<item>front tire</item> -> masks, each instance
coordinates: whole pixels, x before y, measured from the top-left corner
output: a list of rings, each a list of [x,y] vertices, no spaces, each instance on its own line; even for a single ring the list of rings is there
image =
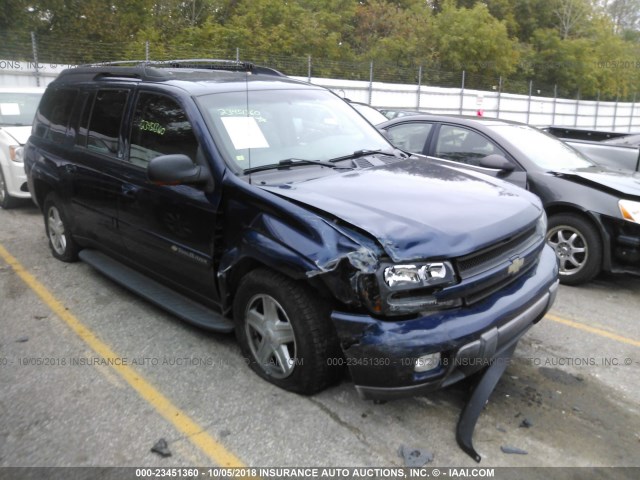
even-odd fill
[[[18,203],[18,199],[11,196],[8,192],[6,182],[1,166],[0,167],[0,207],[4,209],[10,209],[15,207]]]
[[[570,214],[560,214],[550,217],[546,238],[547,242],[554,250],[559,261],[561,283],[568,285],[577,285],[590,281],[601,271],[603,251],[602,241],[595,227],[587,220],[579,216]]]
[[[341,362],[331,360],[340,354],[338,341],[329,316],[332,310],[306,287],[278,273],[264,269],[258,269],[247,274],[240,283],[234,302],[234,316],[236,323],[236,336],[249,365],[260,377],[286,390],[307,395],[323,390],[337,379],[340,367],[332,366]]]
[[[70,225],[64,212],[61,206],[61,202],[55,193],[50,193],[46,198],[44,204],[44,214],[45,228],[51,250],[54,257],[64,262],[72,262],[77,261],[78,257],[79,247],[71,235]]]

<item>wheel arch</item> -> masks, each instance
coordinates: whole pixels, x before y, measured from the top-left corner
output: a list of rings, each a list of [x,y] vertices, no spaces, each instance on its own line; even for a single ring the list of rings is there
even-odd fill
[[[284,276],[303,285],[307,288],[317,291],[319,296],[329,299],[333,298],[329,289],[323,281],[319,280],[317,276],[311,277],[305,275],[301,272],[297,274],[292,270],[289,269],[277,268],[255,257],[250,256],[246,256],[239,259],[234,263],[223,271],[218,274],[218,278],[223,310],[226,314],[231,313],[231,309],[239,286],[242,280],[256,270],[260,269],[264,269],[279,273]]]
[[[35,178],[33,180],[33,187],[34,191],[32,192],[34,201],[41,211],[44,212],[44,202],[47,197],[54,189],[51,184],[41,179]]]
[[[610,245],[608,234],[606,234],[606,230],[599,217],[579,206],[568,204],[553,204],[545,206],[545,211],[548,218],[549,218],[555,215],[566,214],[576,215],[590,223],[594,227],[603,243],[603,245],[608,247]]]
[[[559,203],[560,204],[545,205],[545,211],[548,218],[561,214],[566,214],[575,215],[587,222],[594,228],[602,244],[602,250],[601,269],[606,270],[610,269],[612,260],[611,255],[611,240],[606,228],[599,216],[579,206],[570,204]]]

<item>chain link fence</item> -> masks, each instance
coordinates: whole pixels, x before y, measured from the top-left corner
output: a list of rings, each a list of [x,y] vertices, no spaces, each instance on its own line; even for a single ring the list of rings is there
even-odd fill
[[[513,113],[513,119],[527,122],[534,121],[537,113],[544,113],[551,123],[559,121],[566,125],[620,128],[620,120],[630,129],[636,129],[636,119],[640,111],[634,104],[640,97],[636,93],[610,98],[601,97],[599,93],[593,98],[581,95],[580,91],[570,85],[545,85],[526,80],[479,73],[471,73],[462,68],[457,71],[447,71],[437,64],[430,64],[406,66],[378,61],[338,61],[321,58],[272,55],[238,49],[213,49],[205,44],[146,42],[99,43],[81,42],[71,39],[53,43],[39,40],[35,35],[27,33],[6,36],[0,46],[0,75],[9,70],[25,79],[35,76],[39,85],[44,85],[53,79],[62,68],[85,64],[131,60],[148,61],[165,61],[174,59],[207,58],[248,61],[274,68],[290,76],[300,77],[339,90],[351,99],[382,107],[422,110],[428,109],[437,113],[459,113],[474,114],[481,108],[488,115],[507,118]],[[345,87],[326,84],[325,79],[337,79],[355,85]],[[433,87],[440,87],[437,98],[427,92]],[[536,67],[530,65],[526,67],[530,71]],[[521,98],[509,97],[518,94]],[[625,120],[618,118],[623,113]]]
[[[105,43],[79,42],[72,39],[53,42],[40,41],[31,33],[7,35],[0,46],[0,59],[28,62],[35,64],[75,65],[125,60],[139,60],[158,61],[189,58],[214,58],[249,61],[275,68],[290,76],[325,78],[443,87],[448,88],[461,88],[557,98],[597,100],[597,95],[592,98],[581,96],[579,91],[572,85],[542,85],[518,78],[499,77],[478,73],[470,73],[463,67],[456,71],[447,71],[437,64],[431,64],[404,66],[376,61],[339,61],[313,57],[296,57],[281,55],[267,55],[239,49],[213,49],[207,45],[176,44],[156,42],[137,42]],[[605,100],[632,101],[636,93],[631,93],[623,97],[598,99]],[[537,67],[529,65],[528,69]]]

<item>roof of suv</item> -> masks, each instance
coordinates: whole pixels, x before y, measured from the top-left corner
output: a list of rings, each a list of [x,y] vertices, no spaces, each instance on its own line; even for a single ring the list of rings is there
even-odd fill
[[[55,79],[56,84],[72,84],[112,80],[137,82],[170,84],[184,89],[194,94],[203,93],[209,93],[213,90],[220,91],[227,91],[232,89],[228,85],[241,83],[248,89],[273,88],[278,84],[287,84],[288,88],[299,86],[309,86],[308,84],[290,78],[278,71],[267,67],[258,66],[251,63],[219,60],[199,59],[195,60],[180,60],[154,63],[148,62],[117,62],[105,64],[82,66],[65,70]]]

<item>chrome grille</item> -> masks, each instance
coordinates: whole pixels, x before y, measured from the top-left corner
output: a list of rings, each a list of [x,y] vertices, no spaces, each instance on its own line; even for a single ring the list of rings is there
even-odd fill
[[[535,225],[521,233],[506,239],[480,251],[458,258],[456,262],[459,275],[463,280],[477,274],[488,270],[502,263],[516,254],[524,251],[536,242],[541,240],[536,236],[536,228]]]

